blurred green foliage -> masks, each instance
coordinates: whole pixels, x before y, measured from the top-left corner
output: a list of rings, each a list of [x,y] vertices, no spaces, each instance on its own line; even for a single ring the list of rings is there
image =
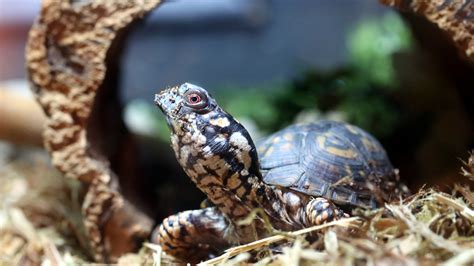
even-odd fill
[[[244,90],[240,89],[226,89],[224,93],[218,95],[223,107],[237,117],[247,117],[255,120],[264,132],[271,132],[292,123],[297,115],[304,110],[316,109],[323,113],[331,111],[339,111],[345,114],[348,121],[368,130],[378,137],[382,137],[393,131],[399,118],[399,113],[393,99],[393,93],[397,87],[397,81],[393,65],[392,58],[395,53],[409,50],[413,42],[409,29],[397,14],[391,13],[379,18],[367,19],[359,23],[348,36],[347,45],[349,53],[349,63],[342,68],[327,72],[312,70],[302,74],[302,76],[285,85],[270,89],[266,88]]]
[[[378,85],[382,88],[393,88],[396,83],[392,60],[392,54],[409,49],[412,44],[412,39],[410,31],[398,15],[390,13],[379,19],[369,19],[361,22],[349,36],[347,44],[351,59],[352,67],[358,76],[363,76],[364,80],[372,82],[374,85]]]
[[[141,99],[136,99],[129,102],[125,107],[123,116],[128,129],[136,134],[148,137],[157,138],[162,141],[169,142],[170,140],[170,129],[168,128],[166,120],[157,107],[151,102],[145,101]]]
[[[271,95],[275,93],[275,88],[270,89],[266,88],[246,88],[245,90],[233,88],[226,88],[222,90],[219,90],[216,94],[216,99],[223,108],[229,113],[238,118],[248,118],[254,121],[258,126],[260,128],[264,130],[271,129],[278,120],[278,114],[281,112],[274,103]]]

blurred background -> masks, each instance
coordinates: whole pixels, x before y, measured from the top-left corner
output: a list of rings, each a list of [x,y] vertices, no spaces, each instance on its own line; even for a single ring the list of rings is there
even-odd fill
[[[196,208],[204,197],[187,178],[177,164],[169,144],[169,133],[160,112],[153,105],[154,93],[163,88],[185,82],[195,83],[211,91],[224,108],[245,124],[255,140],[293,123],[330,119],[350,122],[370,132],[382,142],[395,166],[400,169],[402,178],[414,192],[425,184],[449,191],[454,183],[466,181],[459,173],[462,161],[474,147],[474,94],[472,87],[474,76],[473,65],[460,55],[447,37],[436,27],[422,18],[396,12],[373,1],[327,0],[322,1],[300,0],[296,1],[274,0],[176,0],[166,2],[131,29],[124,45],[117,67],[120,107],[113,113],[125,122],[137,145],[133,153],[111,162],[113,169],[119,172],[120,160],[136,157],[141,178],[121,180],[123,187],[142,202],[157,219],[183,209]],[[28,31],[40,7],[39,0],[0,0],[0,139],[0,172],[19,171],[14,165],[31,159],[31,154],[38,154],[39,161],[49,165],[48,159],[41,147],[41,122],[43,117],[28,88],[24,64],[24,50]]]

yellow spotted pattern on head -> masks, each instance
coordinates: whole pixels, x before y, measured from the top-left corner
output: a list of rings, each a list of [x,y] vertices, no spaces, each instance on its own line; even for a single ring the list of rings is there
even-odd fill
[[[218,126],[222,128],[226,127],[230,125],[230,121],[225,117],[220,117],[216,119],[211,119],[210,122],[211,125]]]

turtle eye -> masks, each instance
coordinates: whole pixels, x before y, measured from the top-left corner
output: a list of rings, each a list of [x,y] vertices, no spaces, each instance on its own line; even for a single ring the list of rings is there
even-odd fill
[[[186,104],[190,107],[194,108],[195,109],[199,109],[203,108],[207,106],[207,99],[205,95],[197,91],[193,91],[186,94]]]
[[[188,95],[188,101],[189,103],[195,105],[193,104],[197,104],[201,102],[202,101],[201,96],[196,93],[193,93]]]

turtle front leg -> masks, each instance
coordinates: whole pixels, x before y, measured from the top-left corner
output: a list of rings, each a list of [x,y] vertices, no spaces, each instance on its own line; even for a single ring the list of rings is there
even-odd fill
[[[318,225],[340,219],[344,217],[348,217],[348,214],[346,214],[333,203],[327,199],[320,197],[318,197],[313,199],[308,202],[304,209],[304,223],[307,227],[311,226]]]
[[[160,226],[155,229],[152,235],[152,242],[159,244],[165,252],[175,257],[183,260],[187,262],[197,263],[210,257],[209,255],[218,253],[229,247],[229,243],[224,238],[225,232],[229,224],[225,217],[214,207],[210,207],[203,209],[186,211],[167,217]]]

